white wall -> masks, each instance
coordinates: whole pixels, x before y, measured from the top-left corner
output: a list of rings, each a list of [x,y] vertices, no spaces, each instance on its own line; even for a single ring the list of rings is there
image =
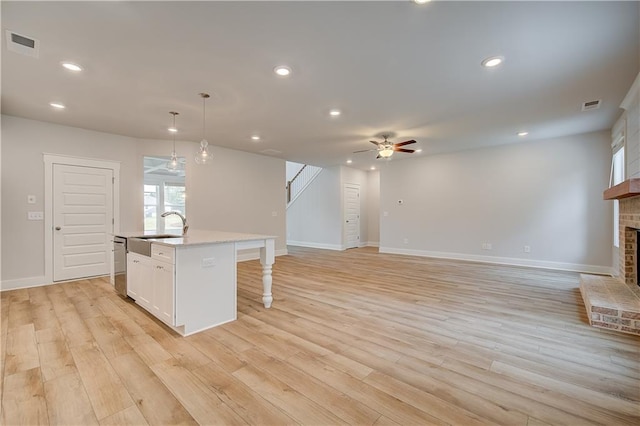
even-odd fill
[[[166,155],[171,152],[171,141],[142,140],[8,116],[2,116],[2,226],[1,245],[3,286],[7,281],[14,285],[25,282],[35,285],[44,278],[44,221],[26,221],[27,211],[44,211],[44,172],[43,153],[109,160],[120,162],[120,216],[121,230],[141,230],[143,225],[143,173],[142,158],[146,155]],[[208,168],[196,167],[192,160],[199,144],[191,142],[177,142],[176,147],[179,156],[187,156],[187,205],[188,219],[192,229],[215,229],[276,235],[276,253],[283,254],[286,249],[285,234],[285,195],[284,191],[285,167],[283,160],[215,147],[211,147],[215,162]],[[27,195],[37,195],[36,205],[27,205]]]
[[[292,204],[287,208],[287,240],[289,244],[294,245],[340,250],[342,246],[341,176],[340,167],[323,168],[319,174]]]
[[[287,210],[287,227],[288,243],[292,245],[340,250],[344,249],[343,231],[344,220],[343,213],[344,209],[343,190],[345,184],[357,184],[360,189],[360,236],[361,246],[367,245],[372,231],[368,228],[371,224],[370,214],[371,201],[369,177],[371,173],[343,166],[338,166],[330,168],[325,168],[290,206]],[[376,228],[373,232],[377,241],[377,220],[375,220]],[[378,197],[376,192],[373,197],[376,206]],[[374,185],[375,191],[379,189]]]
[[[368,236],[367,245],[376,247],[379,246],[380,236],[379,230],[380,226],[380,175],[379,171],[371,171],[368,173],[367,188],[367,192],[368,200],[367,205],[368,219],[367,228]]]
[[[2,206],[2,281],[36,277],[44,277],[44,221],[27,221],[27,211],[44,211],[44,172],[43,153],[47,153],[116,161],[120,161],[121,165],[120,177],[122,184],[120,199],[121,210],[120,214],[121,226],[131,227],[135,219],[135,213],[129,208],[133,203],[133,194],[125,188],[135,179],[136,142],[133,138],[56,125],[47,123],[8,116],[2,116]],[[27,204],[27,195],[36,195],[37,204]]]
[[[602,192],[608,185],[611,155],[609,132],[598,132],[569,137],[515,144],[443,155],[430,156],[390,163],[381,171],[380,226],[380,246],[382,252],[390,252],[478,260],[607,273],[611,268],[612,204],[602,199]],[[481,250],[482,243],[492,243],[492,250]],[[525,245],[531,246],[531,253],[522,252]]]
[[[626,137],[625,145],[626,175],[627,178],[640,178],[640,73],[639,73],[621,105],[625,110],[621,119],[624,120],[626,127],[625,131]]]

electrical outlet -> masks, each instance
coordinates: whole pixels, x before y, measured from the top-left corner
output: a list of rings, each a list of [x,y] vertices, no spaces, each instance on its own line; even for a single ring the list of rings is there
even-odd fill
[[[482,249],[485,250],[491,250],[492,248],[492,244],[490,243],[482,243]]]
[[[278,215],[277,211],[272,211],[272,217],[277,217]]]
[[[492,250],[492,245],[491,243],[487,243],[487,250]]]
[[[404,238],[403,241],[404,244],[408,244],[409,242],[408,238]]]
[[[28,220],[37,221],[43,220],[44,218],[44,213],[42,212],[30,212],[32,211],[28,212]]]
[[[389,215],[388,211],[384,211],[383,214],[384,217],[388,217]]]
[[[526,245],[523,248],[524,253],[530,253],[531,249],[530,246]]]

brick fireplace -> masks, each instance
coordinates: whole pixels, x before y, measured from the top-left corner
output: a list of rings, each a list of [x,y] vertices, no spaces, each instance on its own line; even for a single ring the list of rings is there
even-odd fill
[[[582,274],[581,279],[580,290],[587,309],[590,324],[597,327],[640,335],[640,288],[638,284],[638,230],[640,230],[640,179],[630,179],[605,191],[603,196],[605,200],[619,200],[619,263],[617,272],[614,277],[599,276]]]

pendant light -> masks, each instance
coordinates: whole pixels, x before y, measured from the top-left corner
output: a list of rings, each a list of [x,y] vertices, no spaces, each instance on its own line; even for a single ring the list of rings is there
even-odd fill
[[[176,122],[176,117],[180,113],[172,111],[168,112],[173,116],[173,124],[170,130],[173,135],[173,149],[171,157],[166,166],[166,169],[171,172],[177,173],[181,171],[183,166],[178,159],[176,152],[175,143],[175,138],[176,140],[175,134],[177,133]]]
[[[199,94],[203,99],[203,135],[200,144],[199,152],[196,154],[195,159],[196,163],[202,165],[206,165],[211,163],[213,159],[212,155],[207,151],[208,143],[205,137],[205,122],[206,114],[205,116],[206,106],[206,99],[210,97],[208,93],[201,93]]]

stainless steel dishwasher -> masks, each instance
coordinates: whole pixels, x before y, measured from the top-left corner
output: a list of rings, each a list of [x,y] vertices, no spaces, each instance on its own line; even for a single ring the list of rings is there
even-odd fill
[[[127,297],[127,261],[126,257],[127,249],[127,239],[122,237],[114,236],[113,242],[114,262],[114,280],[115,290],[124,297]]]

